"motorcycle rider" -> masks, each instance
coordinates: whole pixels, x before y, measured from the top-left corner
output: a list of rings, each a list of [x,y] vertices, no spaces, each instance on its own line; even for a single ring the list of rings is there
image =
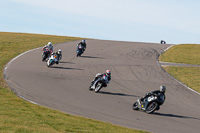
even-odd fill
[[[160,43],[162,44],[166,44],[167,43],[163,40],[162,39]]]
[[[60,48],[57,52],[53,52],[52,55],[57,55],[57,61],[54,63],[59,64],[59,62],[62,58],[62,50]]]
[[[43,47],[42,50],[46,48],[48,48],[51,53],[53,52],[53,46],[51,42],[47,42],[49,43]]]
[[[96,80],[104,75],[106,75],[108,79],[107,84],[109,84],[111,79],[111,71],[110,70],[106,70],[106,73],[100,74],[102,73],[97,73],[95,77],[91,83],[90,87],[91,85],[92,87],[93,83],[95,83]]]
[[[141,98],[140,101],[141,102],[143,102],[144,99],[153,95],[158,95],[156,96],[160,95],[164,95],[165,97],[166,86],[160,86],[160,90],[156,90],[149,93],[145,93],[147,94]]]
[[[87,41],[83,40],[82,41],[78,43],[77,47],[77,51],[80,45],[83,47],[83,51],[85,51],[86,47],[86,42]]]

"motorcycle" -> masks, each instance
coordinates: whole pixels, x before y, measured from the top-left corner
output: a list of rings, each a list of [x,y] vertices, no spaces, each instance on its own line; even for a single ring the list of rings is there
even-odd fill
[[[91,84],[89,88],[90,91],[94,90],[96,94],[97,93],[104,87],[107,87],[108,79],[109,78],[105,75],[101,76],[103,77],[99,77],[96,81],[93,81],[95,82]]]
[[[77,52],[77,57],[82,55],[84,51],[83,50],[83,46],[79,45],[76,52]]]
[[[52,55],[51,56],[48,60],[47,63],[48,68],[49,67],[59,61],[58,60],[58,59],[56,54]]]
[[[47,61],[47,60],[49,57],[51,53],[48,48],[43,48],[42,51],[43,51],[42,56],[42,61]]]
[[[136,102],[134,102],[132,107],[134,111],[135,110],[140,110],[138,109],[143,110],[147,113],[150,114],[154,112],[155,110],[159,110],[161,105],[164,103],[165,99],[165,95],[161,94],[162,95],[154,95],[144,98],[143,102],[142,100],[141,102],[139,98]]]

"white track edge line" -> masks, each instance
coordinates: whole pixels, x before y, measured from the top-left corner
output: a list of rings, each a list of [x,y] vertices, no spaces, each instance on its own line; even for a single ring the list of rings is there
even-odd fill
[[[6,81],[7,82],[6,78],[6,74],[8,66],[15,60],[21,56],[27,53],[41,48],[42,47],[37,47],[39,48],[32,49],[24,52],[14,58],[8,62],[5,68],[4,69],[4,78]],[[21,98],[29,102],[34,104],[39,105],[39,104],[24,97],[18,94],[15,90],[15,89],[12,90],[14,90],[16,95]],[[7,85],[9,86],[8,82]],[[11,88],[12,89],[12,87],[8,87]]]

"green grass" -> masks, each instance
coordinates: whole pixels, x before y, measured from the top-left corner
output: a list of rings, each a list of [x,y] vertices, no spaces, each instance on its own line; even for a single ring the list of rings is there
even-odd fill
[[[200,45],[196,44],[183,44],[179,45],[176,45],[170,48],[170,49],[160,56],[159,60],[165,62],[181,63],[190,64],[200,65]]]
[[[178,80],[180,81],[189,87],[193,89],[198,92],[200,92],[200,68],[196,67],[181,67],[167,66],[169,67],[164,67],[165,70],[174,77]]]
[[[13,133],[19,133],[23,132],[30,133],[54,133],[61,132],[63,133],[68,132],[97,133],[141,133],[145,133],[144,131],[140,131],[118,126],[111,124],[77,116],[67,114],[30,103],[16,96],[7,86],[3,78],[3,69],[7,62],[24,51],[45,45],[50,41],[54,44],[57,43],[66,42],[75,40],[79,40],[82,38],[69,37],[32,34],[12,33],[0,32],[0,56],[1,54],[0,63],[1,76],[0,79],[0,132],[2,133],[6,132]]]
[[[177,45],[170,48],[170,49],[160,56],[159,61],[167,62],[180,63],[189,64],[200,65],[200,45],[196,44],[180,44],[182,45]],[[198,67],[179,67],[167,66],[169,67],[164,67],[165,70],[174,77],[189,87],[197,91],[198,92],[200,92],[200,68]]]

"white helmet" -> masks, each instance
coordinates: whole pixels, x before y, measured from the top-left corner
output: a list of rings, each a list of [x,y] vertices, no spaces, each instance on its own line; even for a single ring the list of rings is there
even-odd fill
[[[85,43],[85,40],[80,41],[83,43]]]
[[[50,42],[48,42],[48,46],[51,46],[53,44]]]
[[[62,52],[62,50],[60,48],[58,51],[58,54],[61,54]]]
[[[166,86],[160,86],[160,91],[165,93],[166,89]]]

